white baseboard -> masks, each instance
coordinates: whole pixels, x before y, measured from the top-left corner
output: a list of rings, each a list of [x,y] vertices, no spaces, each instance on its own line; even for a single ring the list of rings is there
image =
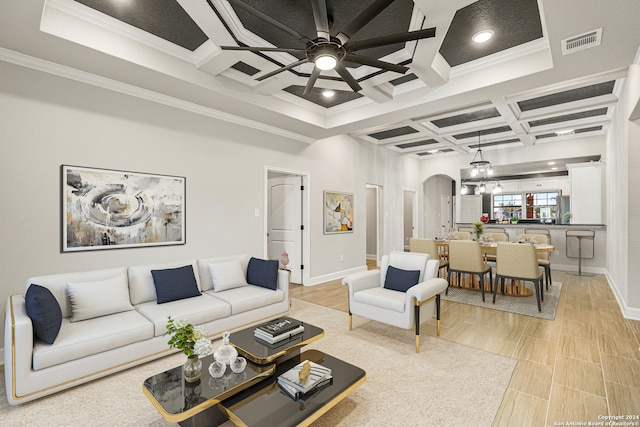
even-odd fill
[[[610,287],[612,290],[620,308],[622,313],[625,318],[635,320],[640,320],[640,308],[629,307],[624,303],[624,299],[620,293],[617,285],[613,279],[608,272],[605,275]]]
[[[325,275],[309,278],[309,281],[304,286],[312,286],[320,284],[326,282],[342,278],[347,275],[363,271],[367,271],[367,267],[366,265],[358,267],[352,269],[340,271],[332,273]]]

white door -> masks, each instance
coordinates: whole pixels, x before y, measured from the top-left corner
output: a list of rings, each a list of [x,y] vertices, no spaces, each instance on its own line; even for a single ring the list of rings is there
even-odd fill
[[[282,252],[286,251],[290,260],[287,267],[291,272],[291,283],[302,284],[301,268],[302,262],[302,201],[301,176],[281,176],[269,179],[268,206],[268,258],[280,260]]]
[[[448,195],[441,195],[441,200],[440,207],[441,211],[440,216],[440,232],[439,237],[444,237],[452,227],[452,214],[451,197]]]
[[[409,249],[410,238],[415,236],[414,213],[414,206],[415,192],[405,190],[403,193],[403,206],[404,214],[403,219],[404,227],[404,249],[407,250]]]

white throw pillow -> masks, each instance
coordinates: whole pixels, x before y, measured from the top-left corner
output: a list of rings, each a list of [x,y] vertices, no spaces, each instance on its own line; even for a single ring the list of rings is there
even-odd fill
[[[126,274],[105,280],[86,282],[70,282],[66,284],[66,289],[69,300],[72,313],[70,321],[74,322],[135,309],[130,303],[127,278]]]
[[[229,261],[209,264],[209,269],[213,284],[214,292],[218,292],[243,286],[247,286],[246,278],[240,262],[239,260],[231,260]]]

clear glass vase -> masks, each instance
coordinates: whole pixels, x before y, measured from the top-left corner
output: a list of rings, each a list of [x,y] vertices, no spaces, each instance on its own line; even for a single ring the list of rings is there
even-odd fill
[[[201,375],[202,366],[202,362],[197,355],[188,356],[187,360],[183,366],[183,376],[186,382],[191,383],[195,382],[200,379]]]
[[[230,334],[227,330],[222,334],[223,336],[222,344],[214,353],[214,359],[228,365],[234,359],[238,356],[237,350],[233,346],[229,344],[229,340]]]

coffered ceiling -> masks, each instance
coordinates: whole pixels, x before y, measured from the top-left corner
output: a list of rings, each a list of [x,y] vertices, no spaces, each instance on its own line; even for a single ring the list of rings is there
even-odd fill
[[[483,150],[525,146],[606,133],[627,67],[635,62],[640,40],[640,1],[622,0],[611,3],[598,0],[395,0],[351,37],[355,41],[435,27],[435,37],[361,50],[361,55],[408,67],[406,74],[354,63],[346,63],[347,71],[363,89],[355,93],[335,71],[323,71],[309,94],[303,94],[314,64],[307,62],[261,80],[262,76],[305,58],[300,52],[224,50],[225,46],[300,48],[305,45],[287,32],[228,0],[33,0],[20,2],[1,0],[3,13],[0,17],[0,59],[43,70],[263,130],[308,143],[343,133],[418,159],[467,154],[482,144]],[[313,38],[317,37],[311,0],[240,0],[295,32]],[[326,0],[330,35],[334,36],[375,0]],[[481,30],[493,30],[493,38],[481,45],[470,40]],[[322,94],[325,89],[334,90],[331,99]]]

